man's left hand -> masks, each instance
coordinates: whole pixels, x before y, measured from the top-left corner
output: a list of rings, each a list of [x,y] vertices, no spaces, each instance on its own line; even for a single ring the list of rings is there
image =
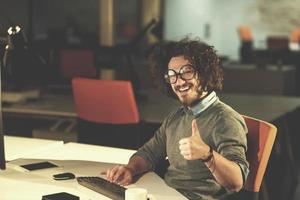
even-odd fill
[[[190,137],[184,138],[179,141],[179,146],[180,152],[186,160],[190,160],[203,159],[207,158],[207,157],[209,154],[209,146],[202,140],[195,118],[192,122],[192,133]]]

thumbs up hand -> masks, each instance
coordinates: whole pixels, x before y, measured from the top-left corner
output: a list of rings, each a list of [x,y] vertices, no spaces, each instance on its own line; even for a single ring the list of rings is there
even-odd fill
[[[203,159],[207,158],[207,157],[209,154],[209,146],[206,144],[204,142],[201,137],[195,118],[192,122],[192,133],[190,137],[188,137],[184,138],[179,141],[179,146],[180,152],[186,160],[190,160]]]

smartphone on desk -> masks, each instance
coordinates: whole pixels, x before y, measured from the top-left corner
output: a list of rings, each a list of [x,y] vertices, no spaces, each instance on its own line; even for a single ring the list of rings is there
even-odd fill
[[[29,172],[30,171],[45,169],[57,167],[59,167],[59,166],[55,164],[48,161],[44,161],[42,162],[34,163],[22,165],[19,165],[20,168],[24,170]]]

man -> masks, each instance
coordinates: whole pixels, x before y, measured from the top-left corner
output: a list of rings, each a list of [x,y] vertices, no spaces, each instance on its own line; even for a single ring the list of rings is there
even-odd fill
[[[167,42],[157,45],[153,50],[150,56],[151,69],[158,83],[164,83],[166,89],[176,95],[182,106],[168,115],[153,137],[133,155],[126,166],[116,166],[107,172],[107,180],[124,185],[131,184],[133,177],[147,171],[154,170],[158,163],[167,157],[170,164],[164,177],[166,183],[177,190],[190,199],[222,199],[232,192],[237,192],[242,188],[249,171],[245,155],[247,147],[246,135],[247,129],[243,118],[230,107],[219,100],[214,90],[222,89],[223,76],[218,57],[213,48],[197,40],[191,40],[186,38],[178,42]]]

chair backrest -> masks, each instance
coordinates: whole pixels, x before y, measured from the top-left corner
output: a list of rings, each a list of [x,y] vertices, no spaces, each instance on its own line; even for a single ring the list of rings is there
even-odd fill
[[[287,51],[289,48],[289,38],[284,36],[268,36],[267,39],[267,46],[268,50],[275,51]]]
[[[103,80],[83,78],[74,78],[72,81],[72,85],[76,111],[80,119],[96,123],[115,124],[135,124],[139,123],[140,119],[136,102],[131,82],[127,81],[109,80]]]
[[[277,129],[275,126],[267,122],[246,116],[243,116],[245,120],[248,130],[248,136],[247,134],[248,144],[247,159],[249,162],[250,168],[250,172],[246,181],[245,188],[246,191],[259,192],[262,181],[266,168],[272,149],[275,140]]]
[[[299,43],[300,41],[300,28],[296,28],[292,30],[290,36],[290,42],[295,43]]]
[[[60,72],[63,77],[69,79],[71,79],[75,77],[82,77],[95,78],[97,75],[97,70],[95,66],[95,58],[94,53],[92,50],[88,49],[62,49],[60,53]]]
[[[249,27],[247,26],[239,26],[238,29],[239,36],[242,41],[251,41],[253,40],[251,31]]]

